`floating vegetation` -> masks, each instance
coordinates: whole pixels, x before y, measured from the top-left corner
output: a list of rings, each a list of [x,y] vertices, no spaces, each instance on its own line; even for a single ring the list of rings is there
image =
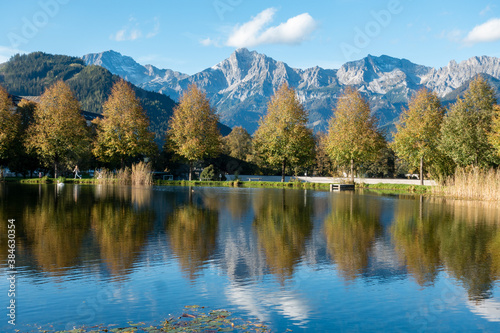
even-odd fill
[[[47,333],[51,332],[62,333],[93,333],[112,332],[116,333],[137,332],[146,332],[150,333],[161,332],[181,333],[202,332],[206,333],[219,332],[271,332],[265,325],[258,321],[249,321],[237,317],[233,317],[231,312],[222,309],[214,310],[208,310],[204,307],[196,305],[185,306],[181,315],[169,318],[163,321],[160,325],[154,326],[148,326],[142,322],[137,323],[129,322],[128,327],[116,328],[112,328],[111,326],[101,325],[94,326],[62,331],[40,330],[39,332]]]

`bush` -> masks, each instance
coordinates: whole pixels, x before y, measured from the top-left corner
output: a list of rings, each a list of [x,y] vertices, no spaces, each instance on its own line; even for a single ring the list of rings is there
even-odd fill
[[[211,181],[217,180],[216,178],[216,174],[214,166],[212,164],[207,167],[203,169],[202,173],[200,175],[200,180],[213,180]]]

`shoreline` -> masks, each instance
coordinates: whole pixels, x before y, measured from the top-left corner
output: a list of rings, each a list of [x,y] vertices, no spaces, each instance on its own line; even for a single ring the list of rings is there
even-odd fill
[[[319,190],[324,190],[329,191],[331,183],[323,182],[314,182],[294,181],[284,182],[262,181],[252,181],[230,180],[226,181],[174,180],[156,180],[150,185],[144,186],[189,186],[222,187],[262,188],[304,189]],[[406,184],[380,183],[373,184],[361,183],[356,183],[354,188],[368,190],[382,190],[397,193],[432,194],[432,188],[435,186]],[[107,185],[132,185],[130,184],[121,182],[115,179],[107,180],[101,180],[93,178],[87,178],[79,179],[67,178],[61,180],[65,184]],[[51,178],[5,178],[4,182],[27,184],[54,184],[58,183],[57,179]]]

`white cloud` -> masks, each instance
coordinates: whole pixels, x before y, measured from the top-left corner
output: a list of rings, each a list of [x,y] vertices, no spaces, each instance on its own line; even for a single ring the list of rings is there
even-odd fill
[[[463,37],[463,31],[462,31],[459,29],[454,29],[450,31],[443,30],[438,37],[442,39],[446,39],[450,41],[450,42],[459,43],[462,41]]]
[[[306,40],[309,36],[317,27],[317,23],[308,13],[304,13],[289,19],[284,23],[282,23],[277,26],[266,27],[271,23],[276,12],[276,8],[268,8],[260,13],[249,21],[241,25],[235,27],[227,40],[226,45],[236,47],[251,47],[263,44],[298,44]]]
[[[467,35],[464,40],[465,43],[470,44],[478,43],[483,42],[491,42],[495,41],[500,40],[500,18],[493,18],[486,22],[473,28]]]
[[[219,47],[220,46],[218,42],[217,41],[210,38],[207,38],[200,40],[200,43],[204,46],[215,46]]]
[[[131,41],[136,40],[144,36],[143,31],[145,25],[149,32],[145,34],[145,38],[151,38],[157,35],[160,31],[160,24],[158,18],[156,17],[151,21],[147,21],[141,24],[133,17],[131,17],[128,24],[124,26],[114,34],[110,35],[110,39],[116,41]],[[151,28],[151,22],[153,22],[153,26]]]

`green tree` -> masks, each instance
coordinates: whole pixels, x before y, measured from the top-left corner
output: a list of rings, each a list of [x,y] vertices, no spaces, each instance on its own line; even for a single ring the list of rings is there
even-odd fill
[[[391,145],[398,157],[404,160],[410,168],[415,169],[419,168],[420,172],[420,184],[423,185],[424,175],[424,164],[431,164],[436,155],[439,154],[438,146],[439,142],[441,124],[444,116],[444,110],[436,93],[432,92],[425,88],[423,88],[416,93],[409,101],[408,108],[401,113],[399,122],[396,126],[396,131],[392,145]]]
[[[80,105],[69,87],[63,81],[57,81],[54,85],[47,89],[41,97],[40,102],[35,110],[34,117],[34,122],[28,129],[27,145],[29,149],[35,150],[41,160],[47,167],[53,166],[54,170],[54,178],[58,176],[58,168],[62,167],[66,168],[71,167],[87,152],[90,141],[89,134],[84,118],[80,113]]]
[[[223,152],[228,155],[235,158],[242,160],[247,161],[251,155],[253,151],[252,142],[252,138],[248,132],[244,128],[240,126],[235,126],[232,130],[230,134],[222,139],[223,145]]]
[[[215,157],[221,152],[221,136],[217,124],[219,119],[214,109],[210,107],[210,103],[205,94],[194,84],[189,86],[186,92],[182,95],[179,103],[174,109],[173,115],[169,123],[168,138],[174,152],[188,160],[189,164],[189,180],[192,180],[192,174],[193,162],[199,161],[209,157]]]
[[[494,115],[492,123],[491,131],[489,135],[489,141],[492,146],[497,150],[497,155],[500,156],[500,106],[495,104],[494,109]]]
[[[494,90],[483,77],[479,76],[471,81],[468,89],[462,98],[458,98],[456,102],[452,105],[443,122],[441,132],[441,141],[439,146],[442,152],[451,158],[458,166],[463,167],[470,165],[479,166],[490,166],[498,163],[498,158],[495,154],[495,149],[488,140],[488,134],[491,130],[493,113],[493,107],[496,101],[494,95]]]
[[[19,115],[14,111],[14,107],[10,98],[6,90],[0,85],[0,159],[4,159],[8,158],[12,151],[12,147],[15,140],[20,130],[21,121]]]
[[[377,128],[377,119],[371,114],[368,102],[363,98],[359,92],[349,87],[338,100],[333,116],[330,121],[327,137],[327,150],[331,159],[339,165],[346,165],[350,164],[351,180],[354,183],[354,164],[370,161],[374,161],[377,157],[380,151],[385,145],[385,141],[382,135]]]
[[[41,166],[35,151],[28,151],[25,143],[27,140],[27,130],[34,122],[34,114],[36,107],[36,103],[23,99],[17,105],[16,113],[19,117],[20,121],[20,129],[17,133],[16,137],[13,142],[11,152],[9,155],[8,166],[10,170],[18,173],[22,173],[25,177],[29,170],[30,174]]]
[[[97,135],[93,150],[94,155],[100,160],[106,162],[113,162],[120,161],[122,168],[127,158],[136,158],[140,156],[147,156],[153,154],[155,147],[153,140],[153,135],[148,129],[149,121],[140,103],[131,87],[122,79],[114,84],[111,94],[108,99],[103,105],[103,119],[96,118],[94,121],[97,127]]]
[[[270,165],[274,166],[281,165],[282,169],[282,182],[284,182],[287,163],[293,166],[303,166],[313,161],[315,143],[312,131],[306,127],[308,117],[308,113],[297,98],[295,90],[285,83],[276,91],[268,104],[267,113],[259,122],[259,127],[254,136],[254,145],[256,150]]]

